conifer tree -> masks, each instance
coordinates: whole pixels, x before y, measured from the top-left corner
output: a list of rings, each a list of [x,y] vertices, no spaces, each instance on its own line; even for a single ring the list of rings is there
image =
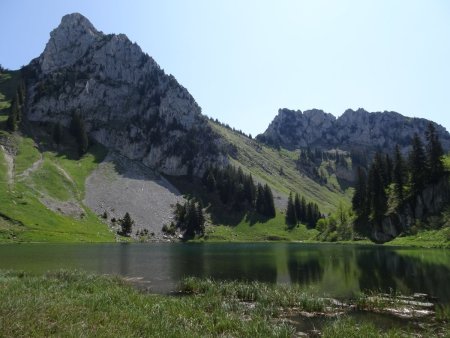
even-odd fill
[[[426,133],[427,145],[427,159],[429,170],[429,182],[434,183],[438,182],[442,177],[444,173],[444,166],[442,158],[444,154],[444,152],[434,125],[431,121],[428,125]]]
[[[384,160],[384,183],[386,188],[390,183],[392,183],[393,169],[393,164],[389,154],[386,154]]]
[[[396,196],[399,202],[402,203],[402,202],[404,198],[403,189],[404,191],[404,185],[406,181],[405,178],[405,169],[404,162],[400,149],[399,145],[396,145],[395,150],[395,163],[393,173],[393,179]]]
[[[303,196],[301,200],[301,214],[300,221],[304,223],[306,222],[307,218],[307,205],[305,197]]]
[[[365,172],[361,167],[358,167],[357,174],[357,182],[355,187],[354,194],[352,200],[352,204],[353,208],[358,215],[364,214],[367,201],[367,180]]]
[[[409,158],[410,184],[412,196],[415,196],[422,191],[425,185],[428,171],[427,165],[427,161],[422,142],[420,138],[417,133],[415,133],[412,142],[412,149]]]
[[[130,236],[134,222],[131,218],[130,214],[127,212],[126,212],[123,219],[122,219],[120,223],[121,227],[121,234],[124,236]]]
[[[300,222],[302,217],[302,210],[300,197],[298,193],[296,193],[295,196],[294,202],[295,212],[297,220],[297,222]]]
[[[197,227],[202,230],[205,222],[205,218],[203,212],[203,207],[200,201],[197,204]]]
[[[272,192],[270,188],[267,184],[265,184],[264,189],[264,200],[265,210],[264,215],[268,216],[269,217],[275,217],[276,213],[275,207],[274,204],[273,196]]]
[[[285,218],[285,221],[288,226],[291,227],[295,226],[297,223],[297,216],[296,218],[295,208],[292,196],[292,191],[289,196],[287,206]]]
[[[387,198],[385,190],[385,185],[383,179],[382,165],[382,161],[381,156],[376,155],[373,163],[370,169],[369,174],[372,184],[370,195],[370,202],[371,216],[372,220],[376,223],[381,223],[382,218],[386,212],[387,206]]]

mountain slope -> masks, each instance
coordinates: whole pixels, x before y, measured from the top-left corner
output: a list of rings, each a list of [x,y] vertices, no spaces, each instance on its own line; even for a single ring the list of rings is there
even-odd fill
[[[338,184],[330,184],[337,181],[333,172],[327,184],[321,184],[308,177],[302,169],[297,167],[298,153],[284,149],[278,150],[263,144],[213,122],[210,122],[215,131],[231,144],[234,149],[231,153],[231,163],[237,166],[241,166],[245,171],[252,174],[255,179],[267,183],[275,190],[277,205],[280,210],[284,210],[287,202],[287,197],[290,192],[298,192],[308,200],[319,204],[323,213],[334,212],[340,203],[348,204],[350,200],[351,190],[347,190]]]

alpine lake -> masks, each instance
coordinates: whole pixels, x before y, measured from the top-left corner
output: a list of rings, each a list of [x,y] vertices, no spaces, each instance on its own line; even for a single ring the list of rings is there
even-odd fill
[[[290,285],[297,284],[320,297],[328,297],[344,302],[361,293],[372,294],[399,294],[411,297],[415,294],[424,294],[437,305],[450,307],[450,250],[366,245],[287,243],[152,243],[134,244],[10,244],[0,245],[0,270],[19,270],[34,274],[41,274],[62,269],[87,271],[99,274],[120,275],[138,288],[147,292],[166,294],[174,294],[180,281],[186,277],[210,278],[221,281],[253,281]],[[359,316],[387,327],[407,325],[404,319],[384,315],[355,312],[351,315],[359,320]],[[300,319],[293,316],[292,320],[300,331],[321,326],[321,318]]]

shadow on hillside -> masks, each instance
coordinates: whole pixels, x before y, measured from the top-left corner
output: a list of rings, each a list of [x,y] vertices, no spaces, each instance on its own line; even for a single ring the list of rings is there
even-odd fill
[[[75,161],[80,160],[77,143],[75,139],[67,128],[62,128],[61,140],[59,145],[55,144],[53,136],[53,129],[50,125],[43,123],[34,123],[24,122],[21,126],[21,131],[25,137],[29,137],[33,139],[41,152],[50,151],[56,153],[57,157],[64,158]],[[93,155],[95,164],[103,161],[108,152],[106,148],[95,142],[91,141],[86,154]]]
[[[257,223],[266,223],[270,218],[259,214],[253,211],[243,210],[237,210],[233,209],[229,206],[223,204],[217,194],[210,193],[204,188],[200,179],[196,178],[192,178],[185,176],[178,177],[171,176],[166,177],[185,197],[192,197],[200,201],[207,210],[208,213],[211,217],[211,222],[214,224],[219,224],[229,226],[236,226],[244,221],[248,223],[251,227]]]

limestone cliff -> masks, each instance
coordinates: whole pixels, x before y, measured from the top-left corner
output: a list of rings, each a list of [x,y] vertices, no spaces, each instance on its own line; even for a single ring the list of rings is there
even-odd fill
[[[79,113],[84,121],[90,138],[130,159],[139,161],[166,174],[181,175],[189,172],[200,175],[205,168],[212,163],[222,165],[227,161],[220,138],[212,131],[195,100],[184,87],[179,84],[173,76],[165,74],[155,61],[124,35],[106,35],[99,31],[82,15],[75,13],[63,17],[59,26],[53,31],[43,53],[31,62],[26,70],[27,76],[28,99],[26,115],[27,121],[32,124],[51,124],[58,123],[68,127],[74,112]]]
[[[290,149],[313,147],[324,149],[362,150],[369,151],[381,150],[385,152],[390,151],[398,144],[406,151],[414,134],[424,135],[427,126],[430,121],[422,118],[409,118],[395,112],[382,112],[370,113],[362,109],[355,111],[348,109],[338,119],[332,115],[316,109],[302,112],[285,109],[280,109],[277,115],[263,134],[259,135],[258,139],[270,144],[277,145]],[[442,126],[435,124],[438,135],[445,150],[450,150],[450,135]]]

